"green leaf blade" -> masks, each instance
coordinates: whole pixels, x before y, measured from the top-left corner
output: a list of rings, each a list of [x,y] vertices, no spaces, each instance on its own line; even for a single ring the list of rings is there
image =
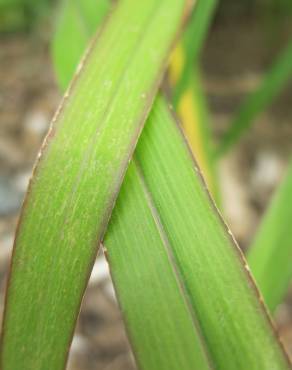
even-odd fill
[[[202,338],[215,369],[223,369],[289,369],[289,363],[275,336],[268,316],[260,299],[243,257],[227,231],[202,185],[200,177],[194,169],[191,157],[161,98],[155,104],[138,144],[135,154],[135,159],[138,163],[147,188],[161,221],[161,225],[172,249],[175,264],[180,274],[202,334]],[[131,234],[127,239],[119,238],[107,245],[107,238],[111,238],[110,234],[115,226],[111,226],[105,241],[110,262],[117,249],[125,250],[141,244],[146,236],[139,226],[135,228],[135,242]],[[119,217],[119,228],[127,230],[131,227],[131,218],[122,213]],[[122,289],[119,285],[124,281],[121,275],[115,280],[116,271],[120,268],[116,262],[112,272],[117,290]],[[147,220],[139,220],[138,225],[144,224]],[[148,248],[159,248],[150,243]],[[135,306],[135,296],[131,302]],[[141,193],[141,199],[145,196]],[[141,211],[140,217],[144,217]],[[135,266],[139,272],[139,266]]]
[[[215,168],[214,164],[212,140],[209,124],[208,109],[202,85],[200,79],[199,66],[201,51],[213,18],[217,4],[217,0],[198,0],[190,18],[188,25],[182,37],[181,44],[175,49],[170,67],[170,80],[173,86],[172,99],[174,105],[177,111],[190,146],[199,164],[209,188],[215,200],[219,203],[219,194]]]
[[[185,53],[184,59],[185,63],[183,70],[179,77],[174,90],[173,102],[175,107],[178,107],[179,101],[187,87],[190,75],[193,73],[194,64],[198,64],[201,51],[209,29],[211,21],[217,5],[218,0],[198,0],[195,8],[194,8],[192,16],[183,38],[182,42]]]
[[[130,0],[124,0],[117,5],[98,40],[91,50],[80,77],[75,79],[69,95],[65,100],[54,121],[32,181],[21,219],[13,257],[5,312],[1,359],[1,370],[30,369],[64,369],[69,345],[83,294],[99,243],[103,235],[126,168],[157,89],[164,63],[182,18],[185,4],[184,0],[134,2]]]
[[[151,201],[144,186],[142,177],[139,172],[139,168],[134,160],[130,165],[118,198],[105,239],[106,253],[117,294],[120,302],[123,315],[126,322],[129,336],[139,369],[175,370],[210,369],[204,346],[201,340],[197,322],[188,303],[188,298],[180,284],[180,279],[173,265],[172,260],[163,231],[159,226],[159,220],[151,206]]]
[[[96,31],[104,17],[108,12],[110,8],[110,0],[101,0],[97,1],[91,0],[84,1],[76,0],[63,0],[62,6],[60,8],[59,18],[52,46],[52,55],[56,68],[55,68],[57,79],[64,91],[66,89],[74,74],[77,64],[85,49],[88,43],[88,41]]]
[[[269,309],[273,312],[284,296],[287,290],[292,277],[292,253],[291,230],[292,208],[292,164],[290,163],[285,179],[276,193],[267,212],[264,216],[263,220],[248,253],[248,261],[256,281],[260,288]]]

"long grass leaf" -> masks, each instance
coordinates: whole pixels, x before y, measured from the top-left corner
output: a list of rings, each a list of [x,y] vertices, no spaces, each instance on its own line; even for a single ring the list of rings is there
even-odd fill
[[[209,188],[214,198],[219,204],[219,195],[214,161],[211,132],[208,122],[208,110],[199,74],[199,61],[200,53],[214,14],[217,4],[217,0],[199,0],[189,21],[188,26],[182,37],[182,41],[175,49],[172,56],[169,71],[170,81],[172,85],[173,94],[173,100],[187,138],[193,152],[196,157]]]
[[[178,370],[210,369],[208,357],[199,330],[197,320],[189,303],[189,297],[182,283],[170,249],[156,210],[151,204],[152,200],[139,169],[138,165],[134,159],[129,166],[105,239],[105,250],[112,274],[113,280],[120,303],[130,340],[139,369]]]
[[[256,90],[249,95],[244,103],[240,107],[231,123],[229,128],[223,137],[217,148],[215,155],[217,158],[221,156],[234,146],[253,123],[258,115],[267,108],[267,107],[289,81],[292,75],[292,42],[290,42],[288,46],[277,59],[269,70]]]
[[[62,369],[65,365],[68,349],[82,298],[99,243],[105,231],[124,173],[158,86],[163,67],[175,35],[185,13],[185,0],[141,1],[123,0],[118,3],[98,39],[92,47],[82,71],[74,82],[69,95],[65,94],[65,99],[54,120],[46,141],[28,193],[22,213],[15,244],[9,281],[4,321],[1,351],[1,370]]]
[[[110,0],[85,0],[63,0],[60,9],[58,16],[58,21],[56,31],[52,45],[52,53],[56,68],[56,73],[58,81],[63,89],[65,90],[71,80],[79,60],[88,44],[88,41],[96,31],[98,27],[110,9]]]
[[[211,137],[211,130],[209,124],[209,117],[207,104],[200,79],[198,69],[194,69],[189,77],[189,82],[183,95],[182,95],[177,108],[179,117],[181,120],[182,126],[188,141],[191,149],[195,156],[202,171],[204,178],[213,197],[216,200],[217,204],[220,203],[215,164],[213,158],[213,147]]]
[[[121,251],[117,259],[117,266],[111,258],[111,266],[114,271],[117,282],[125,280],[127,285],[125,291],[118,291],[120,298],[124,303],[123,308],[127,311],[128,331],[131,335],[132,346],[139,368],[167,370],[180,368],[189,369],[209,369],[209,361],[192,313],[189,309],[188,302],[184,292],[181,288],[175,269],[170,264],[171,259],[164,240],[157,229],[147,206],[148,202],[147,192],[143,187],[143,182],[134,164],[132,162],[125,179],[127,189],[132,189],[125,194],[122,187],[120,197],[123,201],[123,211],[118,205],[115,214],[120,212],[127,213],[127,217],[132,217],[130,233],[135,229],[141,219],[146,221],[140,224],[145,236],[143,241],[133,246],[134,248]],[[58,73],[60,86],[62,86],[62,77],[67,74],[67,66],[71,70],[75,69],[84,47],[81,43],[78,44],[79,52],[69,60],[62,59],[62,52],[57,59],[53,54],[55,67]],[[70,34],[63,38],[57,33],[52,44],[57,44],[61,51],[64,45],[75,47]],[[109,234],[111,238],[120,238],[119,232],[127,239],[127,230],[121,230],[116,226]],[[145,290],[145,286],[149,283],[149,273],[142,275],[142,267],[150,271],[154,279],[154,283],[149,290]],[[79,26],[77,18],[71,19],[70,32],[78,32]],[[135,301],[139,301],[139,314],[137,314]],[[68,24],[59,24],[59,28],[68,28]],[[139,270],[134,269],[138,276],[130,269],[139,265]],[[164,283],[158,280],[162,273],[164,277]],[[156,245],[159,249],[151,249],[148,245]],[[141,194],[145,195],[143,199],[136,196]],[[69,17],[59,20],[63,23]],[[143,266],[141,266],[141,256],[143,260]],[[175,317],[180,318],[176,323]],[[84,21],[89,21],[85,16]],[[140,317],[143,316],[143,323]],[[142,214],[144,209],[146,214]],[[131,292],[135,295],[134,299]]]
[[[291,230],[292,208],[292,163],[290,163],[286,177],[276,193],[257,233],[248,253],[248,260],[254,276],[259,286],[267,304],[271,311],[274,311],[277,306],[281,301],[288,288],[290,282],[292,278],[292,253]]]
[[[178,273],[173,253],[169,248],[169,242],[159,221],[159,215],[153,204],[142,174],[138,171],[137,162],[130,166],[118,200],[106,238],[107,253],[114,281],[124,315],[137,362],[141,368],[155,369],[182,368],[204,369],[204,337],[201,344],[191,330],[197,329],[191,323],[192,319],[188,317],[187,308],[182,301],[188,302],[189,298],[185,288],[179,294],[179,285],[186,286]],[[194,103],[197,99],[189,102],[182,98],[182,113],[188,116],[186,122],[188,137],[196,140],[204,134],[201,127],[197,121],[197,108]],[[259,352],[251,350],[250,355],[255,363]],[[200,133],[193,134],[188,131],[190,127],[200,128]],[[196,323],[196,314],[191,306],[190,313]],[[236,346],[236,334],[234,333],[230,340]],[[172,67],[176,67],[176,61],[172,60]],[[226,343],[225,351],[227,352],[230,344]],[[191,86],[196,89],[199,85],[195,83]],[[153,121],[154,112],[148,120]],[[249,333],[253,338],[253,327]],[[159,157],[165,160],[163,152]],[[193,90],[191,89],[191,101],[193,97]],[[234,353],[236,361],[240,361]],[[191,110],[195,105],[195,111]],[[200,163],[204,163],[201,157]],[[175,356],[173,351],[176,347]],[[192,119],[190,123],[190,112]],[[276,340],[274,344],[277,347]]]
[[[152,224],[156,222],[157,232],[162,234],[171,252],[172,260],[189,300],[190,306],[200,326],[202,336],[215,369],[252,369],[256,370],[289,369],[289,364],[275,336],[268,316],[251,277],[245,261],[229,232],[223,224],[206,191],[188,150],[163,100],[158,97],[139,141],[134,157],[150,201],[146,210],[145,193],[140,185],[140,194],[128,195],[133,187],[138,193],[139,185],[132,185],[136,177],[132,177],[131,188],[125,182],[123,191],[120,196],[105,240],[105,244],[113,278],[130,331],[135,345],[139,326],[131,327],[131,321],[136,314],[136,321],[149,326],[150,317],[144,317],[139,310],[140,298],[149,308],[149,315],[156,312],[156,316],[163,317],[154,301],[140,297],[144,294],[150,297],[152,287],[159,284],[168,286],[163,272],[157,276],[162,256],[163,250],[160,242],[144,245],[144,240],[153,237],[145,233],[144,226],[150,224],[149,216],[152,212]],[[135,198],[139,209],[131,215],[123,197],[130,202],[131,197]],[[144,282],[148,279],[149,283],[139,293],[138,282],[131,284],[131,279],[138,279]],[[163,330],[170,333],[173,328],[158,329],[156,341],[161,336],[167,335]],[[149,349],[150,345],[144,337],[144,343]],[[133,290],[126,292],[128,286],[133,286]],[[168,301],[171,310],[173,301]],[[178,314],[173,320],[179,320]]]
[[[215,168],[213,165],[213,154],[211,150],[211,138],[210,129],[208,126],[207,109],[199,79],[198,72],[194,72],[194,65],[197,61],[217,2],[216,0],[199,0],[198,4],[188,24],[187,30],[184,34],[182,43],[177,46],[171,57],[170,70],[170,75],[174,91],[178,89],[177,84],[183,74],[183,81],[184,94],[180,98],[178,109],[181,120],[192,149],[199,163],[210,190],[215,199],[218,200],[218,189]],[[101,8],[96,7],[95,11],[90,11],[92,0],[87,0],[82,2],[85,11],[80,12],[80,0],[77,3],[72,0],[64,0],[63,12],[60,18],[53,42],[52,53],[55,68],[59,84],[62,89],[66,88],[73,75],[80,58],[86,47],[86,42],[88,42],[94,32],[94,25],[99,25],[105,13],[106,8],[103,0],[100,4]],[[67,46],[71,53],[64,53],[64,49]],[[97,17],[94,23],[93,17]],[[185,77],[188,77],[186,85]],[[72,34],[77,36],[72,38]]]
[[[189,77],[192,73],[194,65],[198,63],[199,57],[211,23],[217,4],[217,0],[198,0],[197,4],[193,11],[193,13],[188,26],[183,36],[182,44],[177,47],[174,52],[174,64],[171,69],[171,79],[175,86],[173,99],[175,107],[177,107],[182,96],[186,89],[189,82]],[[181,62],[176,63],[176,59]]]

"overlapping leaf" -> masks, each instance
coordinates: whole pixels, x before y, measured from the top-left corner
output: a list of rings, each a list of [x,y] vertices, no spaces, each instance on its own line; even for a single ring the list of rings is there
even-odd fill
[[[42,156],[36,169],[22,213],[13,256],[4,321],[1,360],[1,370],[31,369],[54,370],[63,369],[81,300],[96,253],[99,242],[103,235],[127,165],[159,84],[161,73],[171,45],[184,16],[185,0],[142,1],[122,0],[116,7],[98,39],[93,46],[80,76],[76,78],[69,95],[65,94],[65,99],[56,116],[42,151]]]
[[[142,342],[150,358],[148,369],[156,369],[151,361],[151,342],[156,349],[161,338],[168,338],[170,342],[175,334],[179,340],[189,344],[188,340],[181,331],[179,309],[174,316],[172,310],[176,309],[176,303],[170,296],[162,301],[154,300],[152,294],[158,288],[169,287],[168,275],[163,272],[167,258],[181,285],[190,309],[199,325],[201,337],[212,366],[216,369],[290,369],[289,364],[275,336],[268,316],[260,299],[244,259],[226,227],[223,223],[209,197],[190,153],[162,98],[158,97],[144,129],[135,152],[133,165],[127,175],[117,202],[107,234],[105,244],[114,282],[133,344]],[[188,356],[189,361],[183,363],[184,356],[176,358],[176,367],[170,367],[173,360],[163,359],[162,348],[159,348],[161,361],[157,369],[179,369],[202,368]],[[151,324],[152,320],[160,324],[151,339],[141,333],[142,328]],[[169,307],[167,313],[173,315],[173,323],[167,319],[165,300]],[[169,342],[164,340],[166,347]]]

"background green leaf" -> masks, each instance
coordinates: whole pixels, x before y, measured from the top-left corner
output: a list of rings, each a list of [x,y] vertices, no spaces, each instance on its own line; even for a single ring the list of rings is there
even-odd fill
[[[199,70],[200,58],[201,51],[213,18],[217,4],[217,0],[198,0],[192,14],[187,27],[183,35],[180,43],[176,48],[172,55],[169,74],[172,87],[172,99],[177,111],[190,146],[199,164],[210,191],[217,203],[219,203],[219,195],[216,172],[214,164],[213,147],[211,132],[209,125],[209,119],[207,103],[205,98]]]
[[[55,36],[52,45],[52,53],[56,70],[57,78],[60,85],[65,90],[71,80],[77,65],[88,43],[88,41],[96,31],[104,17],[108,13],[111,4],[109,0],[88,0],[84,1],[80,0],[63,0],[61,7]]]
[[[174,106],[177,107],[181,97],[189,83],[189,79],[193,72],[194,65],[198,63],[200,54],[210,26],[211,21],[217,5],[217,0],[198,0],[196,6],[193,11],[189,24],[183,36],[182,45],[182,51],[186,54],[182,56],[184,62],[175,85],[173,96]]]
[[[216,151],[216,157],[220,157],[235,145],[242,136],[254,122],[257,115],[264,111],[274,98],[276,97],[291,78],[292,74],[292,42],[290,42],[288,46],[277,59],[269,70],[256,90],[249,95],[244,103],[240,107],[231,123],[229,128],[221,140]]]
[[[264,297],[266,303],[272,312],[283,299],[292,277],[292,249],[291,230],[292,208],[292,163],[290,163],[285,179],[277,191],[266,213],[248,253],[248,260],[254,276]]]

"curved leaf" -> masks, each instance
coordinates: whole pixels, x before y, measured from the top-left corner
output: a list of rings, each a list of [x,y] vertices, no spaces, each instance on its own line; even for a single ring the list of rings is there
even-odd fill
[[[124,0],[118,3],[99,38],[95,41],[82,70],[57,113],[47,138],[26,199],[19,226],[14,249],[6,303],[1,352],[1,370],[31,369],[56,370],[64,368],[68,350],[82,298],[99,243],[104,233],[128,163],[157,89],[169,50],[184,15],[185,0],[140,1]]]
[[[165,252],[157,235],[161,235],[169,251],[170,261],[190,304],[190,310],[198,323],[202,339],[211,362],[215,369],[233,370],[238,369],[268,370],[273,369],[290,369],[289,361],[275,336],[270,320],[250,274],[249,269],[239,249],[235,244],[230,232],[222,222],[204,186],[192,157],[162,98],[158,96],[137,146],[134,156],[134,165],[139,178],[131,172],[129,182],[125,180],[106,235],[105,244],[114,282],[135,348],[135,343],[143,342],[149,353],[150,344],[141,332],[141,327],[148,326],[158,318],[163,321],[151,338],[154,343],[168,334],[173,339],[174,327],[167,323],[164,306],[168,306],[168,314],[175,309],[176,302],[170,297],[158,302],[151,299],[154,289],[159,285],[168,289],[170,283],[163,268],[159,274],[162,259]],[[201,368],[195,362],[184,364],[181,357],[176,360],[177,369]],[[145,306],[142,312],[149,312],[150,317],[143,316],[139,305],[141,301]],[[186,338],[177,330],[178,339],[184,341]],[[173,317],[173,320],[180,320],[179,310]],[[166,344],[166,355],[168,341],[161,341],[162,345]],[[153,230],[152,224],[156,224],[157,232]],[[144,290],[138,285],[144,283]],[[144,201],[146,192],[148,202]],[[134,201],[137,207],[134,212]],[[149,369],[157,369],[154,365]]]

